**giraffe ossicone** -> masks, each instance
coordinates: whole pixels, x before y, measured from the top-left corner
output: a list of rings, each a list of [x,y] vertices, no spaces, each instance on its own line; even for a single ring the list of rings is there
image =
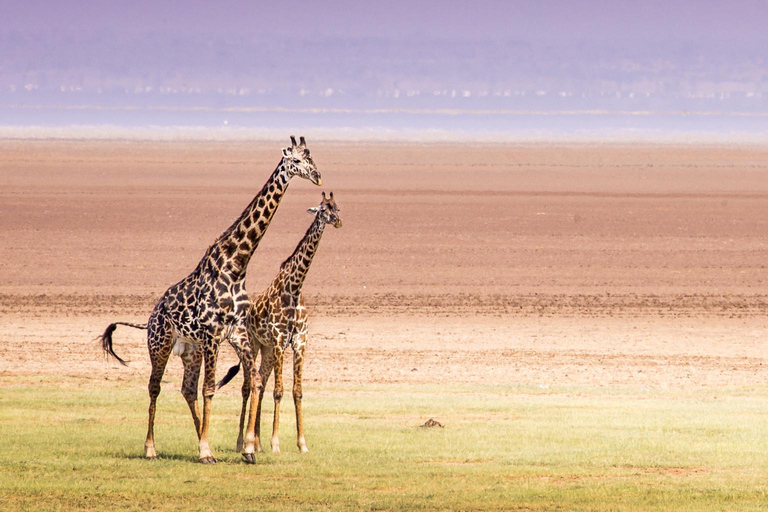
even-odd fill
[[[184,367],[182,393],[188,404],[199,440],[199,461],[210,465],[216,461],[208,442],[212,400],[215,390],[215,370],[220,342],[226,341],[243,347],[244,353],[250,353],[247,337],[246,318],[250,303],[245,287],[246,270],[251,257],[261,241],[292,178],[298,176],[319,186],[323,181],[302,136],[299,144],[291,135],[291,146],[282,150],[282,158],[268,180],[235,222],[208,248],[196,268],[185,278],[167,289],[155,306],[146,325],[117,322],[109,325],[101,337],[102,350],[122,363],[126,363],[113,351],[112,334],[118,324],[148,329],[147,341],[152,368],[148,388],[150,399],[148,425],[145,447],[145,457],[155,458],[154,425],[157,398],[160,392],[162,376],[171,353],[175,352],[182,360]],[[197,398],[200,369],[203,364],[205,368],[203,387],[203,409],[201,414]],[[254,376],[252,359],[246,356],[243,364],[246,375]],[[249,414],[255,418],[256,410]]]

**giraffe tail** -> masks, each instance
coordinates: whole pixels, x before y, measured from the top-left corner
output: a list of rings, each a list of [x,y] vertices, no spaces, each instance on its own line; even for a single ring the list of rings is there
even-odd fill
[[[113,333],[118,325],[123,325],[139,329],[147,329],[147,324],[136,324],[124,322],[114,322],[116,323],[109,324],[105,331],[100,337],[103,351],[106,355],[110,355],[123,365],[127,367],[127,362],[116,354],[113,349],[112,333]]]
[[[217,384],[217,389],[221,388],[227,384],[236,376],[240,369],[240,363],[236,364],[229,369],[227,373]]]

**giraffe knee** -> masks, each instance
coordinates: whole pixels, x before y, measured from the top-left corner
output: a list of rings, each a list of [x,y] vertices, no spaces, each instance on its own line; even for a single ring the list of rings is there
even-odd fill
[[[282,395],[283,395],[282,391],[275,391],[273,395],[274,399],[274,401],[278,402],[282,399]]]
[[[149,395],[151,399],[155,399],[159,396],[161,389],[160,385],[150,385],[148,388]]]

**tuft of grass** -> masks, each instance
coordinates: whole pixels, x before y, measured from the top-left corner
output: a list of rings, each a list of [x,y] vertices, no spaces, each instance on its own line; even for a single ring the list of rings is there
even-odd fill
[[[291,395],[283,398],[280,454],[259,454],[256,466],[246,466],[234,449],[239,408],[238,394],[215,397],[211,445],[220,463],[215,466],[197,465],[197,444],[188,410],[179,393],[164,391],[160,397],[155,428],[159,460],[147,461],[142,458],[148,400],[142,384],[79,380],[39,381],[22,385],[0,377],[0,510],[395,510],[674,511],[765,510],[768,492],[764,484],[768,475],[768,393],[764,390],[722,390],[696,393],[638,390],[501,388],[489,386],[401,386],[328,386],[307,390],[304,401],[309,454],[300,455],[295,448],[295,428]],[[265,399],[262,442],[268,448],[271,431],[271,399]],[[446,428],[419,429],[428,418],[439,419]]]

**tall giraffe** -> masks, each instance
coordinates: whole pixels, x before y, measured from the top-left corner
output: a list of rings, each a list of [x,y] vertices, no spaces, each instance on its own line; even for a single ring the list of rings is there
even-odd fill
[[[275,373],[273,431],[271,442],[273,452],[279,452],[279,407],[283,392],[282,369],[284,352],[291,344],[294,354],[294,373],[293,396],[295,406],[298,448],[302,452],[308,452],[304,435],[302,407],[302,370],[307,339],[307,311],[304,305],[302,286],[318,246],[326,224],[330,224],[337,228],[341,227],[340,211],[331,193],[327,199],[324,192],[320,205],[309,209],[309,213],[315,214],[315,218],[303,238],[289,258],[283,262],[276,277],[265,291],[253,300],[247,318],[247,326],[252,352],[261,351],[260,380],[255,382],[259,392],[255,426],[256,450],[262,451],[260,440],[261,405],[266,383],[273,369]],[[256,396],[246,372],[242,388],[242,404],[237,445],[239,451],[243,443],[243,431],[247,400]],[[236,375],[240,365],[236,365],[230,369],[227,375],[219,382],[218,387],[222,387]],[[234,346],[240,356],[243,347]],[[241,355],[241,362],[245,368],[245,360]]]
[[[281,161],[263,187],[236,221],[210,246],[193,272],[176,284],[167,289],[153,309],[146,326],[121,323],[134,327],[146,327],[148,331],[147,341],[152,368],[148,389],[150,398],[148,428],[145,444],[145,457],[151,458],[157,457],[154,442],[154,423],[157,398],[161,388],[161,379],[171,352],[181,357],[184,367],[182,393],[188,404],[199,440],[199,461],[208,464],[216,463],[208,441],[212,399],[215,389],[215,369],[219,345],[224,339],[240,347],[245,375],[254,378],[254,365],[247,339],[246,314],[250,303],[245,290],[245,281],[248,262],[263,237],[292,177],[299,176],[321,186],[321,177],[301,136],[299,145],[292,135],[291,147],[283,149]],[[102,337],[102,349],[125,365],[124,360],[115,354],[112,345],[112,334],[118,323],[109,324]],[[202,419],[199,410],[197,397],[200,368],[203,361],[205,365]],[[252,434],[244,451],[253,457],[254,446]],[[255,411],[251,411],[249,418],[249,433],[254,429]]]

